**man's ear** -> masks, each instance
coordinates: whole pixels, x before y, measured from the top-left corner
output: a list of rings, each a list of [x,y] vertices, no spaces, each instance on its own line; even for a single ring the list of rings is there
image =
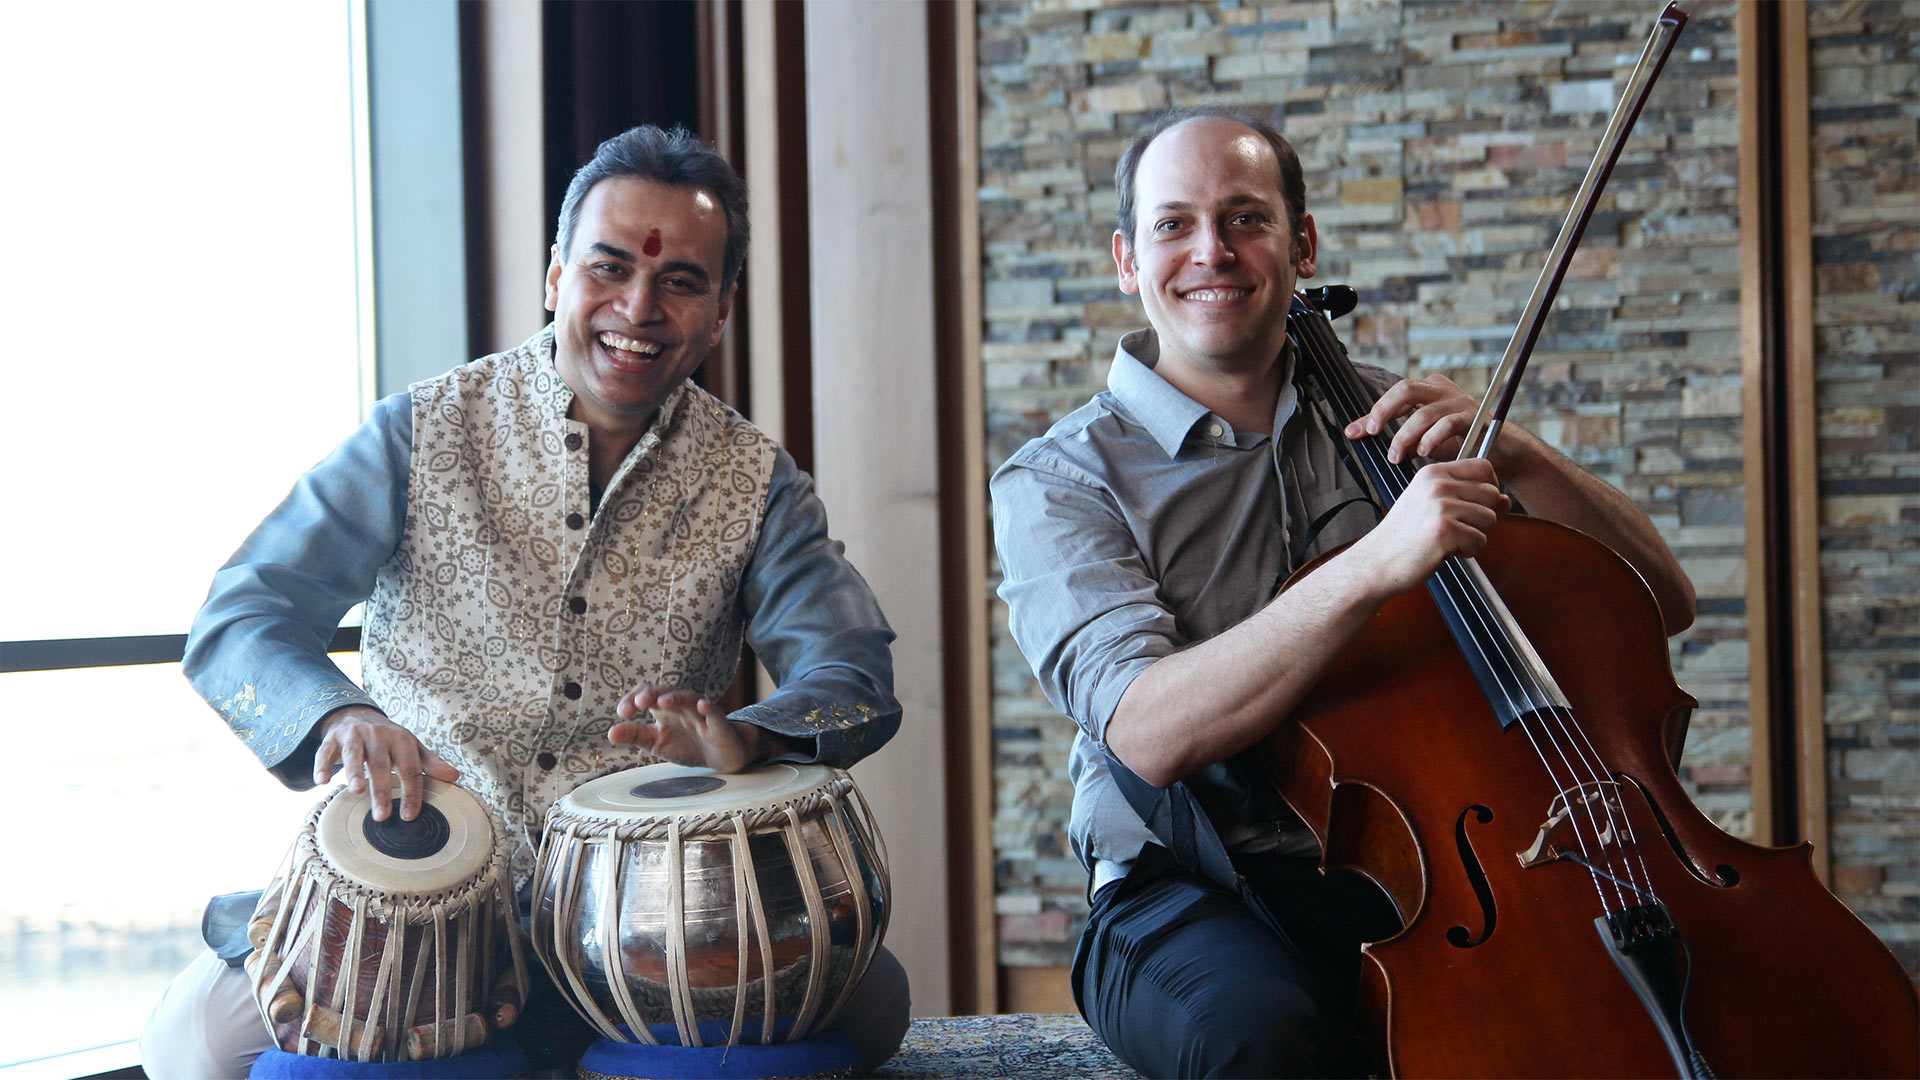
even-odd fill
[[[1113,255],[1117,270],[1119,287],[1122,292],[1131,295],[1138,295],[1139,287],[1133,252],[1124,234],[1116,228],[1112,239]]]
[[[564,266],[559,246],[555,245],[550,248],[550,262],[545,281],[545,309],[551,312],[557,311],[558,295],[558,287]]]
[[[1317,230],[1312,214],[1305,214],[1303,218],[1301,234],[1296,240],[1295,257],[1295,267],[1297,276],[1303,279],[1313,277],[1316,271],[1317,241]]]
[[[730,314],[731,307],[737,296],[739,285],[737,279],[735,284],[727,290],[718,305],[716,319],[709,343],[710,348],[717,347],[723,333],[725,323]]]

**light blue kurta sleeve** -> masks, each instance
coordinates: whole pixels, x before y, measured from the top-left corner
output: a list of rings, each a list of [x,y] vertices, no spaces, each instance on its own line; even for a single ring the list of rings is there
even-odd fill
[[[329,660],[325,647],[345,614],[372,593],[377,572],[396,550],[404,529],[412,440],[411,397],[403,393],[378,401],[367,421],[296,483],[284,500],[252,533],[217,574],[188,638],[183,668],[194,689],[225,718],[234,731],[282,782],[298,790],[310,787],[314,744],[308,738],[322,717],[343,706],[375,703]]]
[[[898,729],[902,712],[894,696],[889,644],[895,639],[868,584],[845,558],[843,545],[829,536],[825,511],[809,478],[783,449],[777,454],[759,541],[747,568],[740,599],[748,618],[747,640],[779,688],[763,702],[733,712],[731,718],[814,743],[814,761],[845,767],[879,749]]]

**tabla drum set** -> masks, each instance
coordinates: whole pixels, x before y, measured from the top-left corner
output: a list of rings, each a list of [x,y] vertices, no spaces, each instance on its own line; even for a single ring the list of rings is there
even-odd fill
[[[535,950],[564,995],[608,1040],[687,1047],[799,1041],[831,1024],[875,954],[887,925],[889,887],[883,843],[864,799],[846,773],[820,765],[775,764],[735,775],[662,763],[602,777],[564,796],[550,811],[536,878],[532,931]]]
[[[777,763],[733,775],[662,763],[591,780],[554,804],[537,859],[532,914],[533,949],[561,994],[606,1042],[696,1048],[801,1042],[830,1026],[875,956],[888,922],[890,889],[883,841],[862,796],[847,773],[826,766]],[[313,810],[248,930],[256,949],[245,965],[263,1016],[281,1051],[369,1063],[444,1058],[471,1051],[516,1022],[529,984],[509,864],[511,844],[502,825],[466,790],[430,779],[417,821],[372,820],[369,796],[342,789]]]
[[[245,963],[255,997],[281,1051],[362,1062],[388,1062],[449,1057],[478,1047],[517,1019],[528,981],[510,874],[508,836],[478,799],[461,788],[427,778],[421,813],[411,822],[401,820],[397,802],[384,821],[373,819],[370,795],[341,788],[311,811],[275,884],[266,891],[248,933],[255,950]]]

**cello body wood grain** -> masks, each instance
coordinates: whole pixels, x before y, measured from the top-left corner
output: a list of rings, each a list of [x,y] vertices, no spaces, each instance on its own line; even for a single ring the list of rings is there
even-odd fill
[[[1327,865],[1364,872],[1389,892],[1408,924],[1400,935],[1366,948],[1361,1013],[1394,1076],[1673,1076],[1677,1068],[1660,1026],[1620,970],[1595,919],[1601,912],[1594,877],[1577,859],[1576,838],[1552,821],[1565,804],[1520,724],[1501,729],[1428,594],[1413,592],[1388,603],[1265,747],[1281,790],[1325,844]],[[1718,1076],[1913,1076],[1920,1067],[1920,1006],[1897,958],[1814,877],[1805,847],[1771,849],[1744,842],[1719,830],[1683,792],[1670,762],[1693,700],[1673,682],[1656,601],[1630,566],[1598,542],[1553,523],[1514,516],[1498,525],[1479,561],[1546,662],[1619,788],[1611,792],[1637,840],[1632,852],[1686,944],[1671,951],[1685,985],[1684,1020],[1700,1058]]]

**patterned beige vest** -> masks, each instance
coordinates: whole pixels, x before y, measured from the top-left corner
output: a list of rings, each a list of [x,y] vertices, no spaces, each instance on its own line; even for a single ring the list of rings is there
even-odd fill
[[[546,811],[556,798],[589,779],[657,759],[605,741],[619,697],[641,681],[677,685],[715,698],[727,688],[737,667],[744,625],[737,592],[759,534],[777,447],[746,420],[689,382],[674,391],[609,484],[597,513],[590,512],[588,427],[567,417],[573,394],[554,368],[551,327],[514,350],[484,358],[412,387],[413,443],[406,524],[399,548],[383,567],[367,609],[361,662],[367,689],[389,714],[462,772],[462,782],[490,805],[522,839],[514,857],[516,879],[526,877]]]

